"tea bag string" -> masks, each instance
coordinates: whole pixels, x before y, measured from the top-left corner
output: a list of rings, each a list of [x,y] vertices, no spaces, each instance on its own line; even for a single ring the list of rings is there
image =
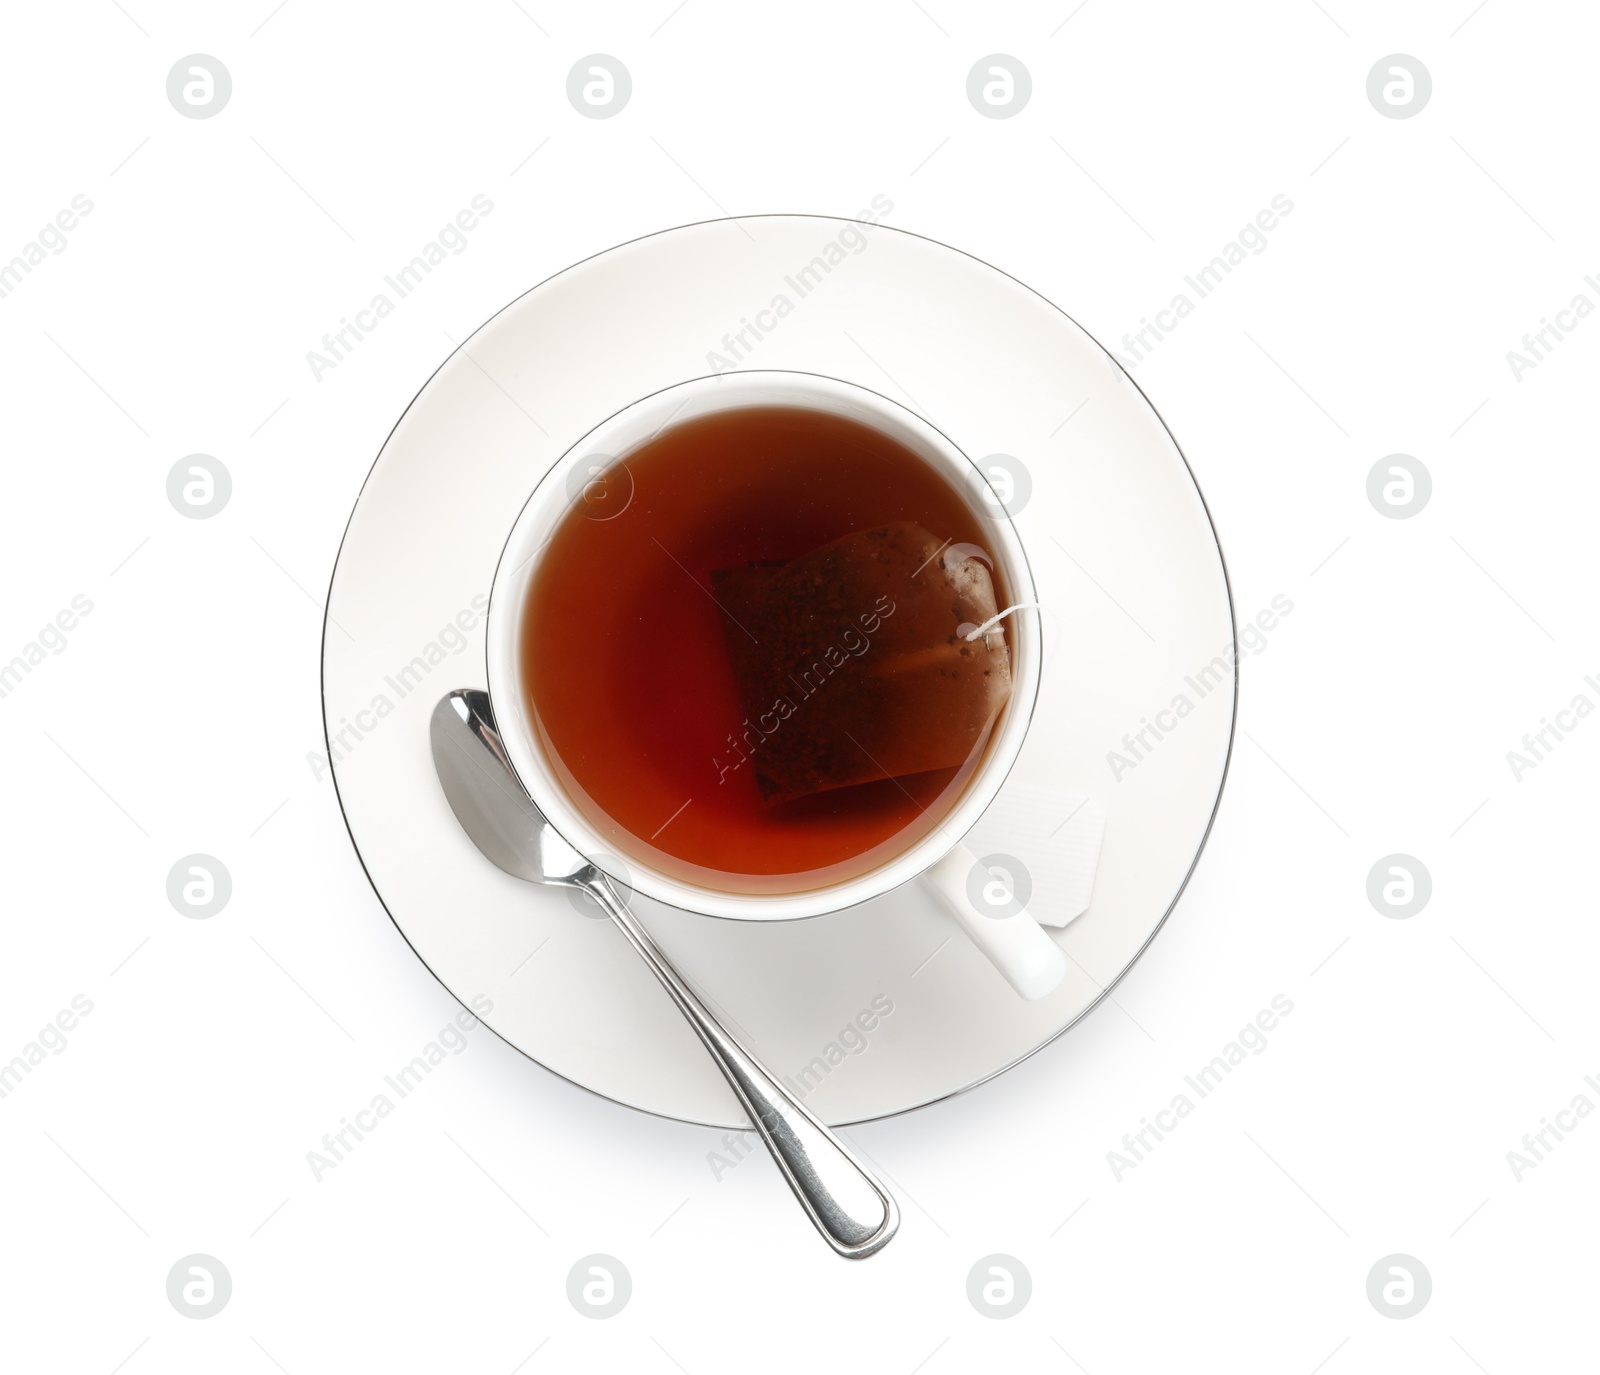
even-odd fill
[[[963,637],[965,641],[971,642],[976,640],[998,625],[1000,621],[1018,611],[1026,609],[1042,609],[1042,604],[1025,602],[1016,604],[1001,611],[969,632]]]

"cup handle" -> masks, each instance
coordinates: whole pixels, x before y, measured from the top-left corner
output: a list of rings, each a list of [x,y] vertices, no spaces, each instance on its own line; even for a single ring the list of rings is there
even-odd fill
[[[979,949],[1023,998],[1031,1001],[1043,998],[1060,986],[1068,968],[1065,954],[1031,915],[1021,909],[997,915],[983,907],[981,896],[975,900],[969,888],[975,873],[982,873],[980,859],[960,842],[924,874],[924,881]]]

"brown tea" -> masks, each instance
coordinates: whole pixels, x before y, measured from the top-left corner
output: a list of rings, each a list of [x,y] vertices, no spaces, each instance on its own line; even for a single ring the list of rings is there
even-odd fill
[[[797,892],[864,874],[920,840],[948,814],[980,760],[1010,689],[1010,660],[1003,629],[972,638],[971,632],[1007,604],[1000,574],[973,552],[988,548],[986,524],[947,477],[888,435],[844,417],[801,407],[761,406],[721,411],[668,427],[594,480],[557,525],[535,571],[526,607],[521,650],[533,717],[569,796],[618,854],[703,886],[741,893]]]

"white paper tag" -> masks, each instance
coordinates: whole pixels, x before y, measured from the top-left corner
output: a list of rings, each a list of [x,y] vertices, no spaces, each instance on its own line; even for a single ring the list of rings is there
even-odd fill
[[[1021,861],[1032,887],[1025,906],[1036,920],[1046,926],[1063,927],[1085,911],[1090,904],[1106,821],[1106,807],[1092,797],[1013,780],[1008,780],[992,804],[966,837],[965,845],[981,858],[999,853]]]

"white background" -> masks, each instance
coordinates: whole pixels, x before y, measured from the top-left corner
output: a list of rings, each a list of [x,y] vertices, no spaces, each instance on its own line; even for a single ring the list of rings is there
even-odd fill
[[[0,259],[10,258],[79,193],[95,208],[0,304],[5,436],[0,662],[82,594],[94,609],[0,704],[6,870],[0,1057],[15,1055],[78,994],[94,1008],[1,1102],[0,1362],[17,1370],[85,1371],[802,1370],[1119,1372],[1171,1368],[1503,1372],[1569,1364],[1590,1349],[1600,1123],[1589,1117],[1518,1179],[1506,1155],[1600,1076],[1591,785],[1600,725],[1592,716],[1518,781],[1505,756],[1600,673],[1593,603],[1595,317],[1517,381],[1505,355],[1600,273],[1592,147],[1600,20],[1578,3],[997,4],[661,4],[211,5],[108,1],[10,12],[0,85],[7,148]],[[841,1263],[816,1240],[765,1160],[713,1178],[715,1134],[611,1106],[539,1069],[485,1031],[320,1183],[305,1156],[458,1010],[401,940],[366,883],[326,779],[315,779],[321,605],[350,505],[390,426],[454,343],[535,281],[625,238],[726,212],[854,213],[883,193],[893,222],[974,253],[1033,285],[1114,347],[1280,192],[1295,211],[1134,373],[1181,442],[1214,511],[1242,616],[1285,594],[1296,608],[1245,667],[1234,765],[1213,839],[1175,916],[1110,1001],[1047,1050],[977,1092],[852,1134],[900,1189],[902,1236],[867,1264]],[[496,206],[456,256],[320,382],[305,355],[478,192]],[[1294,1003],[1267,1046],[1120,1180],[1106,1156],[1277,994]],[[982,119],[965,98],[966,72],[988,53],[1013,54],[1032,72],[1033,99],[1014,119]],[[1415,855],[1433,875],[1432,901],[1410,920],[1388,920],[1366,900],[1367,871],[1392,851]],[[596,51],[628,65],[634,95],[615,119],[581,119],[564,94],[569,67]],[[228,466],[234,495],[216,519],[184,520],[166,500],[167,470],[196,451]],[[192,851],[220,857],[235,885],[220,916],[191,921],[166,900],[167,870]],[[234,95],[214,119],[183,119],[165,97],[168,69],[191,52],[221,58]],[[615,1319],[587,1320],[566,1299],[567,1270],[596,1251],[626,1264],[634,1296]],[[1427,465],[1434,494],[1420,516],[1386,520],[1365,496],[1368,469],[1398,451]],[[1368,69],[1392,52],[1427,64],[1433,98],[1414,119],[1384,119],[1366,99]],[[164,1288],[175,1260],[200,1251],[232,1273],[229,1305],[204,1322],[177,1313]],[[999,1251],[1032,1273],[1029,1307],[997,1322],[967,1303],[968,1269]],[[1367,1271],[1398,1251],[1432,1273],[1429,1306],[1398,1322],[1367,1301]]]

